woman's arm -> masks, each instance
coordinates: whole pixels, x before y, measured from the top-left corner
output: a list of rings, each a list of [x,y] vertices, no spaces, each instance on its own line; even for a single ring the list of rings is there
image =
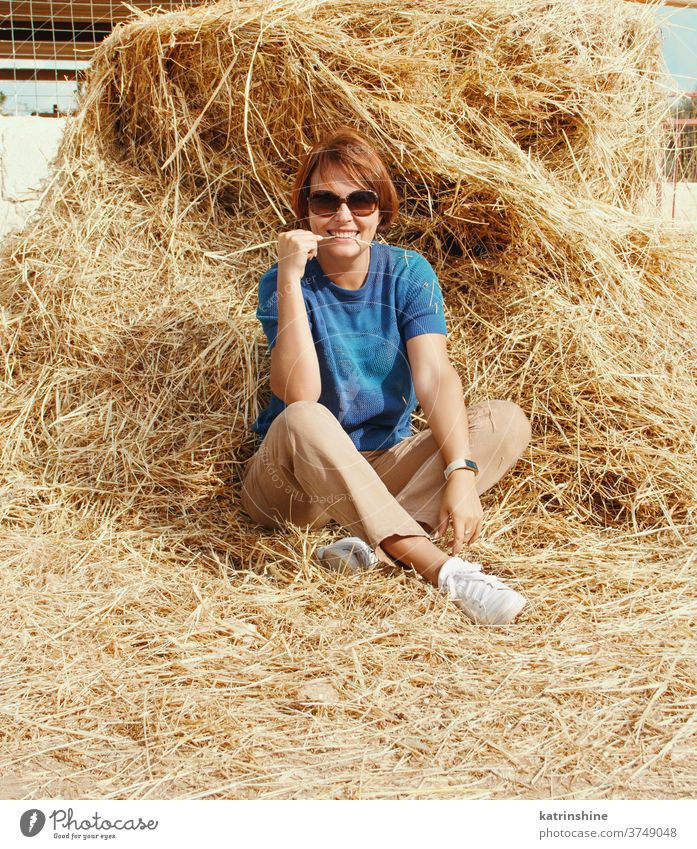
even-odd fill
[[[408,356],[415,392],[446,466],[455,459],[468,458],[470,449],[468,424],[461,381],[447,355],[445,335],[428,333],[413,337],[406,342]],[[468,477],[475,477],[471,471],[462,470]]]
[[[286,404],[301,400],[317,401],[321,393],[321,381],[319,365],[302,292],[301,279],[308,258],[317,255],[318,236],[308,230],[293,230],[280,235],[278,245],[277,301],[278,321],[276,341],[271,351],[270,382],[272,392]]]
[[[406,342],[407,350],[415,391],[443,460],[445,466],[456,459],[471,457],[468,424],[461,382],[447,355],[445,335],[428,333],[413,337]],[[445,484],[440,506],[438,534],[443,536],[451,524],[453,531],[452,555],[458,555],[464,544],[472,544],[480,534],[483,518],[483,512],[476,488],[474,473],[468,469],[460,469],[453,472]]]
[[[279,275],[277,280],[278,312],[278,330],[276,342],[271,351],[270,384],[272,392],[286,404],[301,400],[317,401],[321,393],[321,381],[318,360],[309,324],[307,312],[302,293],[300,277],[296,279]]]

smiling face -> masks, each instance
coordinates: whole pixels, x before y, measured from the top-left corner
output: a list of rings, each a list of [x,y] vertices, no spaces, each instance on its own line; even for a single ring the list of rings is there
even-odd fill
[[[332,216],[318,216],[308,211],[308,223],[312,232],[325,237],[319,244],[319,258],[331,264],[337,264],[342,266],[359,264],[370,256],[370,245],[375,235],[380,219],[380,210],[378,209],[368,216],[355,216],[344,202]],[[320,174],[317,169],[312,173],[309,187],[310,193],[317,191],[332,191],[340,197],[347,197],[352,191],[368,188],[354,181],[338,165],[330,165]]]

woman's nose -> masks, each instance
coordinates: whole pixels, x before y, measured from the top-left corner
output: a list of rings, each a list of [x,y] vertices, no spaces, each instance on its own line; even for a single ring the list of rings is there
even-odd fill
[[[347,204],[343,202],[335,214],[335,218],[342,222],[351,221],[353,217],[351,212]]]

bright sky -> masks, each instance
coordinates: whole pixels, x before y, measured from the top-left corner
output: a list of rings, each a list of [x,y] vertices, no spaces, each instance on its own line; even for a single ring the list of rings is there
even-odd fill
[[[664,35],[664,57],[669,70],[674,78],[676,89],[693,91],[697,91],[697,9],[681,9],[665,7],[656,11],[663,25]]]
[[[674,81],[675,90],[690,91],[697,91],[697,10],[665,7],[655,11],[663,25],[664,39],[664,55],[666,63]],[[74,104],[75,82],[43,82],[27,81],[14,83],[1,81],[0,90],[8,96],[2,110],[7,114],[29,114],[38,109],[42,112],[51,112],[54,103],[63,111],[68,109]]]

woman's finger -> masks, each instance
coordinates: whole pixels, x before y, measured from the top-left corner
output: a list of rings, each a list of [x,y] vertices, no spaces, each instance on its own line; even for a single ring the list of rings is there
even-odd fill
[[[470,523],[468,522],[467,526],[463,528],[463,542],[469,545],[471,540],[473,531]]]
[[[479,537],[481,533],[482,525],[482,520],[480,519],[477,524],[472,541],[473,544]]]
[[[480,534],[482,525],[482,521],[480,518],[475,524],[473,531],[469,540],[467,543],[469,545],[473,544],[478,538]]]
[[[448,513],[439,515],[439,520],[438,525],[436,529],[436,538],[444,536],[447,531],[448,526],[449,522],[449,516]]]
[[[456,517],[452,517],[453,528],[454,532],[454,538],[451,553],[454,556],[459,554],[462,550],[465,534],[464,521]]]

